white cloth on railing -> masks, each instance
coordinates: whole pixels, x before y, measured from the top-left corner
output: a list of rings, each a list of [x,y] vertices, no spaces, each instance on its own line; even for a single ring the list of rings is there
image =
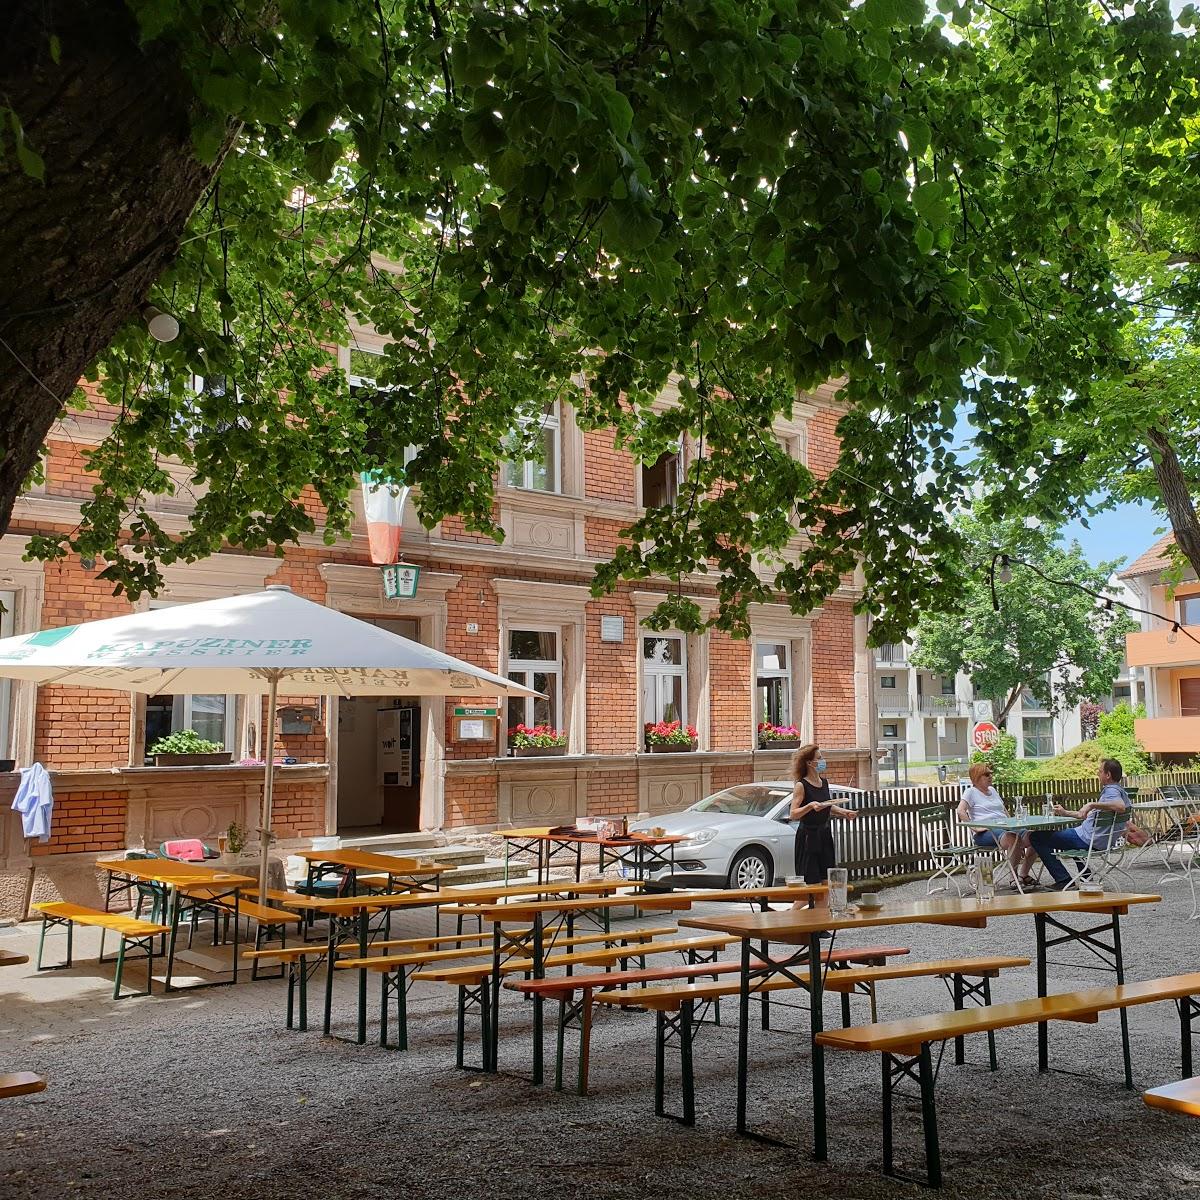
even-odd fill
[[[21,771],[22,778],[12,805],[12,810],[21,813],[24,836],[28,839],[38,838],[43,843],[49,841],[54,800],[50,777],[43,764],[35,763]]]

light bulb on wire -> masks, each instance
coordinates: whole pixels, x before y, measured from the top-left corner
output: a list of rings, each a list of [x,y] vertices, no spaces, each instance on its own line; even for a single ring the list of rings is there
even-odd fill
[[[1172,645],[1176,644],[1180,627],[1179,622],[1174,622],[1171,629],[1168,633],[1166,639],[1168,644]]]
[[[146,305],[142,310],[141,315],[146,324],[151,337],[161,343],[168,343],[173,341],[178,337],[180,330],[179,322],[173,315],[166,313],[151,305]]]

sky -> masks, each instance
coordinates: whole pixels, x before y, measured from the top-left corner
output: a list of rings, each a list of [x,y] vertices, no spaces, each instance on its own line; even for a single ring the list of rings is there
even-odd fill
[[[1088,560],[1093,563],[1123,557],[1127,565],[1157,541],[1166,525],[1165,516],[1155,514],[1146,504],[1123,504],[1114,510],[1089,519],[1089,528],[1084,528],[1077,519],[1064,526],[1064,538],[1078,540]]]

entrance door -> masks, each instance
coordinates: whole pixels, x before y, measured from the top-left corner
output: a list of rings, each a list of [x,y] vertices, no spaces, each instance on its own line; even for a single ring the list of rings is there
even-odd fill
[[[1200,677],[1179,679],[1180,701],[1180,715],[1185,717],[1200,716]]]
[[[338,833],[412,833],[420,829],[421,759],[421,700],[416,696],[341,698],[338,703],[338,759],[336,792]],[[381,618],[369,622],[394,633],[419,642],[419,621]]]

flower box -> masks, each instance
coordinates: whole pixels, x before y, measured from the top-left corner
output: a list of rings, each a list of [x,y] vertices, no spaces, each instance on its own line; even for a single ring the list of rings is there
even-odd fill
[[[793,750],[798,748],[804,744],[802,739],[798,738],[778,738],[776,739],[760,739],[759,744],[759,750]]]
[[[694,751],[696,748],[696,742],[688,743],[651,743],[648,747],[648,752],[653,754],[666,753],[685,753]]]
[[[155,767],[165,767],[227,765],[231,763],[232,757],[232,751],[201,753],[178,753],[158,754],[154,756]]]
[[[564,745],[556,746],[523,746],[510,748],[510,755],[517,758],[534,757],[564,756],[568,751],[568,747]]]

